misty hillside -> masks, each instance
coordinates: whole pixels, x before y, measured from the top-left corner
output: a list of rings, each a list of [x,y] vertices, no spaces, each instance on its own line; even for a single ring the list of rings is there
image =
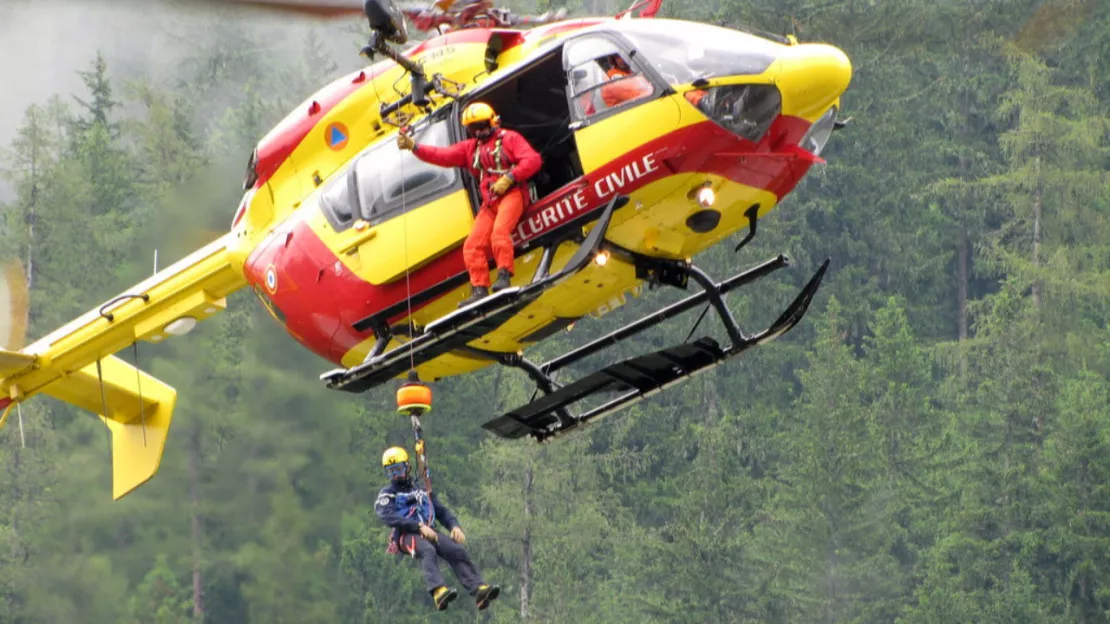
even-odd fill
[[[179,389],[171,434],[158,476],[119,502],[112,502],[108,433],[100,420],[42,395],[26,403],[0,430],[0,624],[444,622],[650,623],[1094,623],[1110,618],[1110,118],[1110,3],[1081,0],[937,1],[667,0],[661,15],[754,27],[835,44],[852,58],[854,74],[839,115],[852,121],[831,137],[820,165],[763,221],[753,243],[736,254],[730,239],[695,260],[718,279],[785,252],[793,265],[727,298],[745,330],[770,323],[827,256],[832,267],[808,315],[789,335],[565,439],[543,446],[494,438],[480,424],[530,398],[534,387],[521,371],[491,367],[435,384],[436,407],[424,424],[437,493],[460,519],[473,560],[503,592],[489,610],[479,613],[465,593],[444,613],[434,612],[416,563],[385,553],[387,530],[373,513],[386,446],[413,443],[409,422],[395,413],[393,385],[358,395],[327,390],[318,377],[332,366],[293,341],[247,288],[229,297],[227,310],[183,339],[137,348],[138,366]],[[334,78],[363,65],[361,20],[320,21],[198,6],[185,0],[0,0],[0,257],[23,261],[31,282],[30,340],[42,336],[150,275],[156,250],[162,267],[227,231],[240,197],[243,170],[254,144],[296,105]],[[601,319],[585,319],[528,352],[542,362],[679,299],[672,289],[651,291]],[[689,332],[701,308],[608,351],[607,361],[648,351]],[[594,0],[564,4],[575,15],[612,14],[627,5]],[[708,314],[697,334],[724,335]],[[536,11],[564,5],[538,1],[513,8]]]

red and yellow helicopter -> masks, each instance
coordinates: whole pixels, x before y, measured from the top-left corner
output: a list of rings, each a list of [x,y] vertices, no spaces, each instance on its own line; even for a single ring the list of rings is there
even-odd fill
[[[804,315],[828,266],[828,259],[776,321],[758,334],[744,334],[723,302],[724,294],[789,264],[782,255],[718,283],[692,263],[691,257],[745,229],[737,250],[755,235],[757,224],[807,173],[836,127],[839,103],[853,73],[848,58],[838,48],[699,23],[653,17],[662,0],[649,0],[614,17],[563,20],[528,30],[480,25],[450,29],[401,52],[391,47],[409,42],[404,17],[388,0],[342,1],[238,0],[326,14],[360,11],[372,30],[365,54],[383,59],[331,83],[306,100],[260,141],[249,159],[242,198],[227,234],[24,349],[0,351],[1,425],[16,404],[42,392],[100,415],[112,432],[113,496],[118,499],[154,476],[160,462],[176,400],[176,390],[113,355],[139,341],[159,343],[184,334],[225,308],[227,295],[248,286],[295,340],[338,367],[320,376],[328,388],[363,392],[414,371],[424,380],[436,380],[498,364],[522,369],[543,395],[484,424],[498,436],[546,441],[688,379],[790,330]],[[428,166],[395,145],[401,127],[421,142],[444,146],[463,137],[460,108],[475,100],[489,103],[543,155],[543,168],[529,184],[533,200],[514,231],[516,255],[514,286],[457,310],[469,290],[461,249],[479,205],[476,182],[464,171]],[[730,337],[726,346],[706,336],[612,364],[568,384],[555,381],[554,373],[625,338],[702,304],[713,307]],[[524,358],[524,350],[587,316],[602,316],[648,285],[687,286],[692,279],[701,291],[544,364]],[[610,107],[598,94],[610,80],[602,60],[621,58],[648,87],[634,99]],[[578,414],[571,407],[590,398],[603,402]]]

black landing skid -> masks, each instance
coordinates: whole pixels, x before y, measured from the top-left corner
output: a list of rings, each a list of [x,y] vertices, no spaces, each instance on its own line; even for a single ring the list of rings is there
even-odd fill
[[[767,329],[750,336],[742,332],[724,302],[723,295],[788,265],[788,257],[781,255],[717,284],[692,263],[662,260],[633,255],[639,277],[684,288],[691,277],[703,290],[695,294],[548,362],[537,365],[515,355],[495,354],[502,364],[523,369],[536,383],[543,396],[485,423],[482,427],[504,438],[516,439],[529,435],[540,443],[636,403],[661,391],[684,382],[789,331],[801,321],[818,289],[829,264],[827,259],[790,305]],[[561,387],[549,376],[556,371],[707,301],[715,309],[729,336],[731,344],[723,348],[713,338],[705,337],[618,362]],[[621,393],[616,397],[580,415],[571,415],[568,407],[590,396]]]
[[[599,251],[613,213],[628,202],[628,197],[616,196],[605,207],[595,226],[563,268],[554,275],[548,273],[555,244],[549,245],[545,252],[536,275],[531,284],[502,290],[434,321],[423,328],[413,328],[411,340],[388,351],[384,350],[394,334],[387,327],[376,330],[377,342],[363,362],[349,369],[340,368],[324,373],[321,378],[329,388],[353,392],[362,392],[382,384],[413,368],[449,352],[462,349],[470,342],[482,338],[505,323],[551,288],[563,282],[586,267]]]

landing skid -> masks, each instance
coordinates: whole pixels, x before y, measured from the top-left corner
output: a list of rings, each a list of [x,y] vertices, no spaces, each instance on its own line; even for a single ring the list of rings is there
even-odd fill
[[[439,356],[461,348],[495,330],[551,288],[563,282],[586,267],[598,252],[614,212],[628,202],[628,197],[616,196],[605,207],[595,226],[563,268],[553,276],[546,273],[550,263],[550,249],[536,278],[528,285],[506,289],[455,311],[418,330],[409,342],[388,351],[384,349],[392,337],[387,331],[378,335],[378,342],[363,363],[348,369],[339,368],[320,375],[327,387],[352,392],[363,392],[384,383],[409,370]]]
[[[503,438],[516,439],[529,435],[541,443],[626,407],[709,370],[757,346],[768,342],[787,332],[801,321],[818,289],[829,264],[827,259],[786,310],[764,331],[748,336],[742,332],[725,305],[722,296],[729,291],[758,279],[788,265],[788,258],[780,256],[716,284],[697,267],[685,263],[649,261],[653,266],[647,270],[684,286],[687,278],[693,278],[702,287],[702,291],[544,364],[537,365],[524,361],[506,361],[502,363],[525,369],[545,395],[485,423],[482,427]],[[549,376],[554,372],[707,301],[714,307],[729,335],[731,344],[723,348],[713,339],[705,337],[612,364],[562,388]],[[571,416],[568,407],[588,397],[614,392],[622,394],[605,403],[577,416]]]

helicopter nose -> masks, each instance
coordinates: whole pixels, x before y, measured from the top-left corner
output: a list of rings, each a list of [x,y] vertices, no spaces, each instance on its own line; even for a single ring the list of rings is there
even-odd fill
[[[780,73],[776,83],[782,95],[782,114],[799,117],[812,121],[825,112],[846,90],[852,77],[851,63],[846,54],[834,46],[823,44],[801,44],[792,49],[794,54],[783,60]]]

